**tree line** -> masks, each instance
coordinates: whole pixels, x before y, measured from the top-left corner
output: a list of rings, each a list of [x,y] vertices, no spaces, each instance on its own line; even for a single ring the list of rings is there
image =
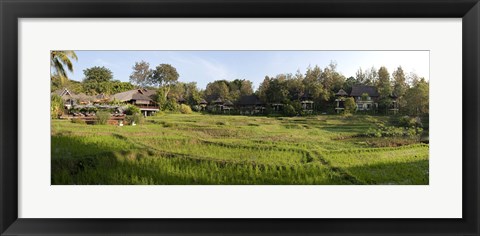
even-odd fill
[[[160,64],[151,69],[149,62],[139,61],[132,66],[132,71],[129,82],[123,82],[113,79],[113,73],[108,68],[97,66],[83,70],[84,78],[81,82],[65,79],[62,73],[52,73],[52,90],[66,87],[75,93],[85,93],[89,95],[101,94],[101,93],[109,95],[137,88],[157,89],[156,101],[163,110],[173,110],[177,101],[181,99],[192,107],[197,106],[203,99],[209,103],[219,98],[233,102],[238,101],[240,97],[247,95],[257,95],[262,102],[271,104],[275,103],[290,104],[299,109],[299,101],[306,97],[315,102],[314,110],[320,112],[333,110],[335,103],[335,95],[341,88],[350,94],[353,85],[364,85],[375,86],[380,96],[378,100],[379,110],[385,109],[396,99],[401,113],[412,115],[428,114],[429,95],[429,82],[414,73],[406,73],[400,65],[391,74],[384,65],[378,69],[372,67],[365,70],[359,68],[354,76],[347,77],[337,70],[337,64],[333,62],[323,68],[317,65],[308,67],[304,73],[298,70],[295,74],[289,73],[281,74],[274,76],[266,76],[255,91],[252,82],[244,79],[224,80],[216,80],[207,84],[206,89],[199,89],[195,82],[186,83],[178,81],[180,76],[175,67],[169,64]]]

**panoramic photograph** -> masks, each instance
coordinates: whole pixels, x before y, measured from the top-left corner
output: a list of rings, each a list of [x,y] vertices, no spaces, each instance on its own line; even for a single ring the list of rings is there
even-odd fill
[[[429,51],[230,51],[226,50],[184,51],[153,51],[51,50],[50,55],[51,185],[429,185]]]

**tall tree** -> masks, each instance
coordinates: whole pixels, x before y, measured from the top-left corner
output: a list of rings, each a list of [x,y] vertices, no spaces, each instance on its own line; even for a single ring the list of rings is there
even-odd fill
[[[408,89],[405,95],[406,105],[408,115],[424,115],[429,113],[429,83],[423,78],[419,78],[412,83],[412,87]]]
[[[256,92],[257,95],[261,101],[265,102],[269,101],[267,99],[267,92],[269,88],[270,80],[269,76],[265,76],[264,80],[262,82],[259,86],[259,87]]]
[[[391,103],[392,101],[390,96],[392,95],[392,88],[390,79],[390,75],[386,67],[383,66],[379,68],[378,75],[377,88],[379,95],[379,105],[380,109],[384,109],[386,110]]]
[[[401,66],[400,66],[392,73],[393,81],[393,90],[392,94],[396,96],[397,97],[397,101],[400,109],[404,108],[406,104],[405,101],[404,96],[408,88],[408,85],[406,81],[406,77],[404,72]]]
[[[102,67],[95,66],[95,67],[88,68],[83,71],[85,77],[84,78],[83,82],[86,83],[94,83],[107,82],[112,80],[113,78],[113,73],[107,68],[102,66]]]
[[[345,76],[344,76],[336,70],[337,66],[336,62],[332,61],[323,71],[323,72],[320,77],[320,80],[324,88],[328,94],[326,97],[328,101],[329,100],[334,97],[334,93],[340,89],[345,81]]]
[[[376,85],[378,78],[378,73],[375,67],[372,66],[369,70],[365,71],[365,79],[364,84],[366,85],[370,85],[372,86]]]
[[[408,89],[408,84],[406,83],[406,79],[405,74],[401,66],[400,66],[392,73],[393,81],[393,94],[399,97],[401,97],[405,94],[407,89]]]
[[[356,73],[355,80],[356,78],[357,83],[362,84],[364,84],[365,83],[367,79],[366,77],[367,77],[365,73],[363,72],[361,68],[359,68]]]
[[[78,61],[78,58],[76,54],[73,50],[66,50],[64,51],[51,51],[51,58],[50,62],[51,66],[51,71],[52,69],[51,75],[57,75],[59,78],[61,83],[63,84],[68,78],[66,71],[64,66],[66,66],[68,70],[69,71],[73,73],[73,65],[72,60]]]
[[[142,60],[143,61],[137,62],[134,63],[136,64],[132,67],[133,71],[131,75],[130,76],[130,81],[131,83],[143,88],[149,85],[150,85],[151,79],[153,72],[150,68],[150,67],[149,63]]]
[[[169,92],[172,84],[173,85],[178,81],[179,75],[175,67],[174,67],[169,64],[159,64],[153,71],[153,73],[151,77],[151,84],[157,86],[162,89],[164,90],[163,95],[166,97],[168,97]]]
[[[210,102],[214,100],[219,98],[222,99],[228,99],[230,94],[229,93],[228,81],[222,80],[218,80],[207,84],[207,86],[204,93],[207,100]]]

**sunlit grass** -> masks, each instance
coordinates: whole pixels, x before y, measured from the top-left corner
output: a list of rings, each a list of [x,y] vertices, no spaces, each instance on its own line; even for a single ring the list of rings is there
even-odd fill
[[[52,120],[52,184],[428,184],[428,145],[419,143],[415,139],[398,137],[392,138],[359,138],[355,136],[364,132],[378,124],[387,122],[388,117],[358,116],[344,117],[340,116],[282,117],[261,117],[239,116],[205,115],[196,113],[187,115],[177,114],[167,114],[155,117],[148,117],[145,124],[136,126],[89,125],[77,124],[62,120]]]

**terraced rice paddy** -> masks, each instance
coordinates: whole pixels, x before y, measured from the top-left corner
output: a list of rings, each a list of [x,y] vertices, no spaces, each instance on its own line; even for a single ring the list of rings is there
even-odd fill
[[[203,115],[198,113],[185,115],[181,114],[169,114],[147,118],[143,125],[133,126],[124,126],[75,124],[65,120],[52,120],[52,161],[52,184],[99,184],[108,185],[151,184],[224,184],[321,184],[347,185],[354,184],[428,184],[428,144],[424,144],[415,139],[402,137],[390,138],[358,138],[358,134],[362,134],[379,123],[386,123],[388,118],[361,115],[349,117],[330,115],[303,117],[270,117]]]

